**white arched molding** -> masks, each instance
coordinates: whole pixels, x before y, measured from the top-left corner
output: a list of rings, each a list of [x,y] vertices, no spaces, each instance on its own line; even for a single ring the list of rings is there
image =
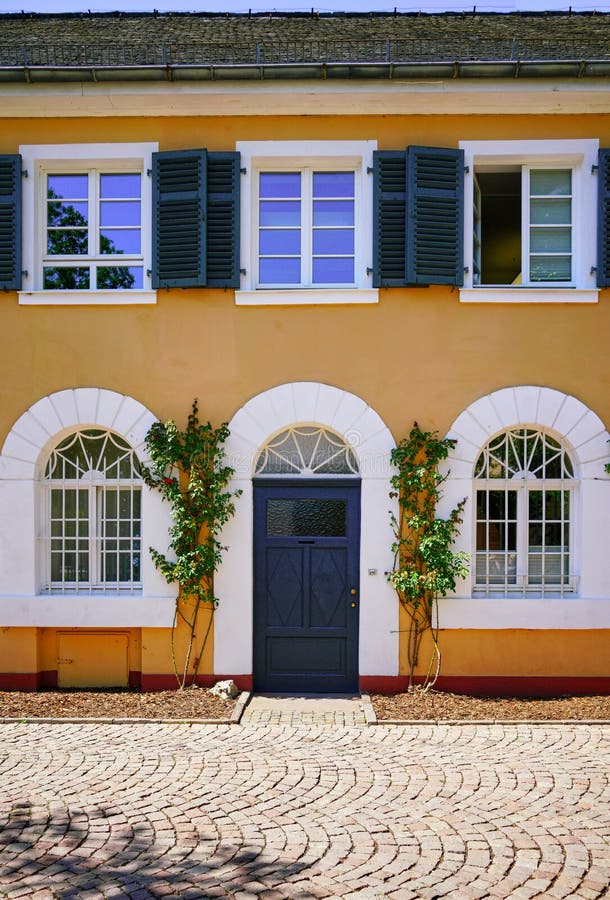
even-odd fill
[[[296,382],[275,387],[252,398],[235,415],[229,424],[230,434],[226,445],[227,461],[235,470],[231,489],[243,491],[236,501],[236,513],[221,535],[221,542],[227,546],[215,583],[215,592],[220,601],[215,617],[214,648],[214,671],[220,674],[250,674],[253,666],[253,471],[259,452],[268,440],[282,430],[296,424],[325,426],[343,437],[352,448],[357,458],[361,479],[360,620],[359,675],[396,675],[398,671],[398,606],[394,592],[387,583],[384,574],[392,564],[391,545],[393,538],[388,515],[393,503],[389,498],[391,470],[390,453],[395,443],[390,431],[376,412],[362,399],[338,388],[314,382]]]
[[[102,598],[86,593],[77,596],[69,595],[40,594],[40,568],[37,557],[37,496],[38,482],[51,449],[75,429],[83,427],[109,429],[124,438],[136,452],[140,460],[146,464],[145,441],[146,433],[156,418],[147,408],[133,398],[99,388],[78,388],[59,391],[39,400],[18,419],[5,440],[0,458],[0,626],[55,627],[168,627],[172,625],[175,594],[153,566],[148,547],[167,548],[171,518],[159,495],[143,486],[142,493],[142,593],[116,596],[106,592]]]
[[[579,399],[556,390],[539,386],[517,386],[499,390],[478,399],[457,417],[446,436],[457,442],[445,466],[450,473],[438,513],[445,515],[463,497],[467,498],[462,529],[456,548],[474,555],[475,545],[473,476],[476,459],[489,439],[508,428],[520,426],[545,427],[565,444],[575,466],[575,474],[579,481],[576,505],[576,545],[573,549],[580,581],[578,593],[561,599],[541,598],[472,598],[472,579],[460,582],[455,596],[446,598],[440,604],[441,627],[472,628],[610,628],[610,560],[607,549],[607,536],[610,531],[610,478],[605,472],[605,463],[610,460],[609,434],[600,418]]]

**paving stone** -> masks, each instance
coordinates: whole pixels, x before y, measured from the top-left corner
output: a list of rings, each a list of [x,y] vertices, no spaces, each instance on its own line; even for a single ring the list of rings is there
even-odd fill
[[[588,900],[610,896],[610,726],[577,724],[364,726],[354,706],[350,709],[267,710],[238,727],[176,724],[0,724],[0,898],[143,900],[156,897],[312,900],[319,897],[475,900],[479,898],[572,898]]]

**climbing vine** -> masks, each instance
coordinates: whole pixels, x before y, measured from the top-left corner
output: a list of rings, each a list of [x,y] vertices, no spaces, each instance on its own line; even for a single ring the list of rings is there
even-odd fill
[[[469,554],[462,552],[452,552],[452,545],[458,535],[466,499],[461,500],[445,520],[436,516],[436,508],[441,495],[441,486],[447,476],[440,473],[438,468],[456,442],[450,439],[440,439],[435,432],[423,432],[415,422],[408,436],[392,450],[391,459],[398,472],[391,479],[392,491],[390,496],[398,500],[399,515],[392,514],[394,565],[388,577],[408,618],[407,656],[409,668],[409,689],[413,690],[413,681],[424,635],[431,634],[432,652],[426,668],[421,689],[426,691],[436,683],[440,670],[441,654],[438,642],[438,598],[455,589],[457,579],[465,577],[468,572]]]
[[[150,468],[143,467],[143,477],[146,484],[157,491],[170,503],[173,521],[168,555],[150,547],[153,562],[169,584],[179,585],[171,639],[172,663],[179,687],[184,688],[189,681],[195,681],[213,620],[213,613],[218,604],[214,591],[214,575],[221,561],[224,548],[217,539],[222,529],[234,512],[234,499],[241,492],[230,492],[227,487],[234,470],[225,463],[224,444],[230,432],[225,422],[218,428],[199,422],[197,400],[194,400],[185,430],[180,431],[172,419],[165,423],[155,422],[147,433],[146,445],[151,461]],[[201,608],[207,607],[210,613],[203,637],[194,656],[197,623]],[[179,624],[186,628],[186,649],[180,666],[177,659],[176,632]]]

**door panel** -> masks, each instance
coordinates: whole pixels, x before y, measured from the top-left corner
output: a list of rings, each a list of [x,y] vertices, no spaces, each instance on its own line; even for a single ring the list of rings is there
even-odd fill
[[[349,480],[314,482],[301,479],[292,483],[256,482],[254,494],[255,545],[254,552],[254,685],[257,690],[331,692],[356,691],[358,679],[358,587],[360,520],[360,483]]]

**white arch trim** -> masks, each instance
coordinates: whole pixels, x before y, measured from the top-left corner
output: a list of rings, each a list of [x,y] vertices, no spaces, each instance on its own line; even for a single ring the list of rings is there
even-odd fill
[[[457,595],[439,601],[440,625],[446,628],[510,628],[563,629],[610,628],[610,565],[606,547],[610,524],[610,478],[603,467],[610,458],[609,435],[601,419],[581,401],[575,397],[544,386],[515,386],[498,390],[476,400],[456,418],[447,435],[458,442],[445,463],[450,475],[444,486],[444,494],[439,513],[444,515],[463,498],[467,497],[463,526],[456,547],[473,555],[475,541],[473,519],[474,499],[472,489],[474,466],[480,452],[490,438],[508,428],[518,426],[544,427],[551,430],[566,443],[575,464],[579,485],[577,509],[577,554],[580,585],[578,596],[567,596],[562,599],[536,598],[505,598],[501,600],[473,597],[471,579],[459,583]]]
[[[563,439],[574,455],[580,477],[604,477],[604,462],[609,460],[608,433],[601,419],[577,398],[547,387],[537,386],[515,386],[496,391],[476,400],[454,421],[447,436],[457,440],[457,445],[450,455],[452,476],[471,478],[477,457],[487,441],[497,433],[514,426],[531,425],[550,429]]]
[[[358,460],[361,478],[360,617],[360,675],[396,675],[398,671],[398,606],[395,595],[383,576],[392,563],[391,547],[392,537],[388,512],[394,503],[389,498],[391,470],[390,453],[395,444],[391,433],[381,418],[364,400],[349,392],[318,382],[295,382],[274,387],[250,399],[234,416],[229,424],[230,434],[226,445],[227,461],[235,470],[232,487],[243,492],[236,502],[236,513],[220,538],[227,547],[215,583],[215,591],[220,601],[215,617],[214,648],[214,671],[219,674],[251,674],[253,664],[253,469],[260,450],[270,437],[283,429],[296,424],[318,424],[335,431],[350,444]]]
[[[172,627],[175,594],[155,568],[147,550],[149,546],[167,548],[171,518],[167,507],[156,493],[142,486],[142,594],[124,596],[105,594],[103,600],[87,594],[80,596],[39,594],[37,532],[37,488],[38,476],[52,447],[73,430],[85,427],[109,429],[119,434],[132,446],[141,461],[148,462],[144,439],[156,417],[140,402],[128,396],[100,388],[78,388],[59,391],[37,401],[16,422],[5,440],[0,459],[0,626],[55,627]]]
[[[60,391],[43,398],[31,406],[15,423],[4,443],[0,457],[0,479],[34,479],[37,474],[36,468],[43,462],[47,452],[66,435],[76,428],[89,427],[109,429],[121,435],[137,453],[139,459],[145,461],[144,441],[148,430],[156,418],[144,405],[132,398],[113,391],[97,388],[79,388]]]

